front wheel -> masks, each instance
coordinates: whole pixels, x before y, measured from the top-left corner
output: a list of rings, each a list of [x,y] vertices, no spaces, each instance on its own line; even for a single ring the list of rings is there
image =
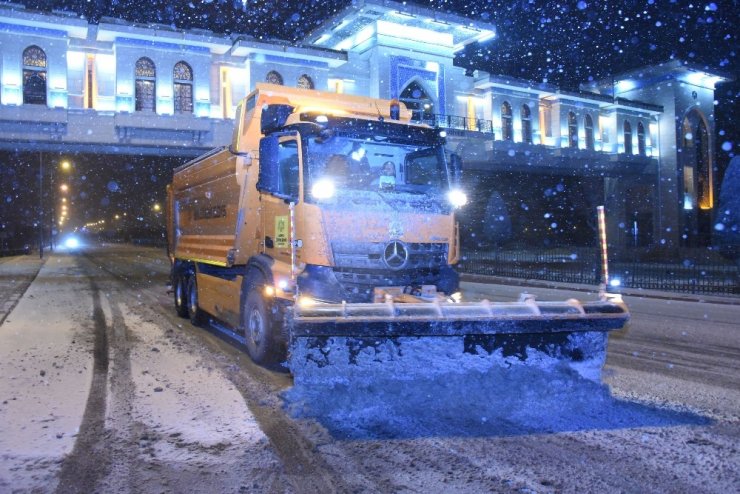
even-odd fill
[[[196,326],[199,326],[205,323],[206,319],[206,314],[199,306],[197,285],[195,273],[189,277],[187,286],[188,302],[188,311],[191,323]]]
[[[270,317],[266,304],[259,290],[258,286],[252,286],[249,291],[246,300],[244,308],[244,321],[246,345],[249,354],[253,361],[261,365],[271,364],[277,362],[281,357],[279,346],[274,334],[275,328]]]

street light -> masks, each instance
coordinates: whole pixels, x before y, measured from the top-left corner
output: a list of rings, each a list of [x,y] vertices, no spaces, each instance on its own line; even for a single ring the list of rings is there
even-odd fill
[[[44,209],[44,189],[43,185],[44,171],[44,165],[43,152],[39,152],[38,187],[39,202],[38,209],[39,255],[39,259],[43,259],[44,241],[45,214]],[[49,229],[50,227],[49,236],[50,246],[53,250],[53,242],[55,226],[55,212],[54,199],[52,197],[50,219]],[[68,160],[64,160],[59,163],[58,168],[66,172],[70,171],[72,167],[72,163]],[[50,190],[54,190],[54,172],[50,177]],[[68,188],[67,184],[62,184],[60,188],[62,192],[67,192]],[[66,202],[65,198],[62,202]]]

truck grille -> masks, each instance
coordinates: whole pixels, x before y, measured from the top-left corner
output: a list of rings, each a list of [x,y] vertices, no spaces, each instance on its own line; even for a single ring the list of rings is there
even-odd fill
[[[383,255],[388,243],[355,243],[333,242],[332,247],[336,268],[366,269],[387,272],[391,270],[384,260]],[[408,259],[402,270],[432,269],[447,264],[448,245],[444,243],[405,243],[408,253]]]
[[[380,286],[403,286],[429,284],[436,285],[439,278],[439,272],[434,270],[408,270],[391,272],[387,270],[383,273],[354,270],[348,270],[344,268],[335,268],[333,272],[337,280],[346,293],[348,302],[372,302],[374,288]]]
[[[347,294],[349,301],[354,302],[371,301],[374,287],[381,286],[402,286],[428,284],[437,284],[439,277],[439,267],[447,265],[447,243],[403,243],[408,250],[408,260],[401,269],[390,269],[383,258],[388,243],[343,244],[339,243],[332,243],[335,263],[333,271],[336,278]]]

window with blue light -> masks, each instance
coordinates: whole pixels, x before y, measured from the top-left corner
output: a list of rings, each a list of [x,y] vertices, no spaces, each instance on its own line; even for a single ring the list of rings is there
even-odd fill
[[[523,104],[521,108],[521,117],[522,139],[523,143],[531,144],[532,142],[531,110],[527,104]]]
[[[501,108],[501,115],[502,135],[502,139],[510,142],[513,138],[513,132],[512,109],[510,103],[503,101]]]
[[[46,53],[39,47],[34,45],[25,49],[23,53],[23,104],[31,104],[46,105],[47,101],[47,58]]]
[[[193,113],[193,72],[191,67],[186,62],[182,61],[174,65],[173,76],[174,113]]]
[[[632,132],[631,125],[629,121],[625,120],[623,126],[624,151],[624,153],[629,155],[633,154],[632,139]]]
[[[297,87],[303,89],[314,89],[314,83],[310,76],[306,75],[308,74],[302,74],[298,79],[297,83]]]
[[[276,71],[269,71],[266,76],[265,81],[270,84],[281,85],[285,84],[284,83],[282,75]]]
[[[584,120],[585,135],[585,139],[586,149],[593,151],[594,149],[594,134],[593,121],[592,117],[588,114],[586,114]]]
[[[574,112],[570,111],[568,114],[568,147],[578,149],[578,125],[576,116]]]
[[[637,132],[638,153],[641,157],[646,155],[646,142],[644,125],[638,121]]]
[[[135,111],[141,111],[156,112],[155,96],[156,90],[156,67],[153,61],[146,57],[142,57],[136,62],[135,71]]]

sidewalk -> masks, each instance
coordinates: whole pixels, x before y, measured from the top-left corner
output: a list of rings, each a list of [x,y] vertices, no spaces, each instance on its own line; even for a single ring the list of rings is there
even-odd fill
[[[35,256],[9,258],[0,264],[1,294],[4,310],[15,305],[11,313],[4,312],[0,319],[0,353],[0,483],[0,492],[52,492],[63,457],[72,451],[82,419],[92,378],[93,360],[91,326],[92,301],[89,280],[80,271],[74,257],[51,254],[44,261]]]
[[[24,255],[0,258],[0,326],[10,312],[11,312],[37,275],[40,269],[44,264],[48,258],[42,259],[33,255]]]

